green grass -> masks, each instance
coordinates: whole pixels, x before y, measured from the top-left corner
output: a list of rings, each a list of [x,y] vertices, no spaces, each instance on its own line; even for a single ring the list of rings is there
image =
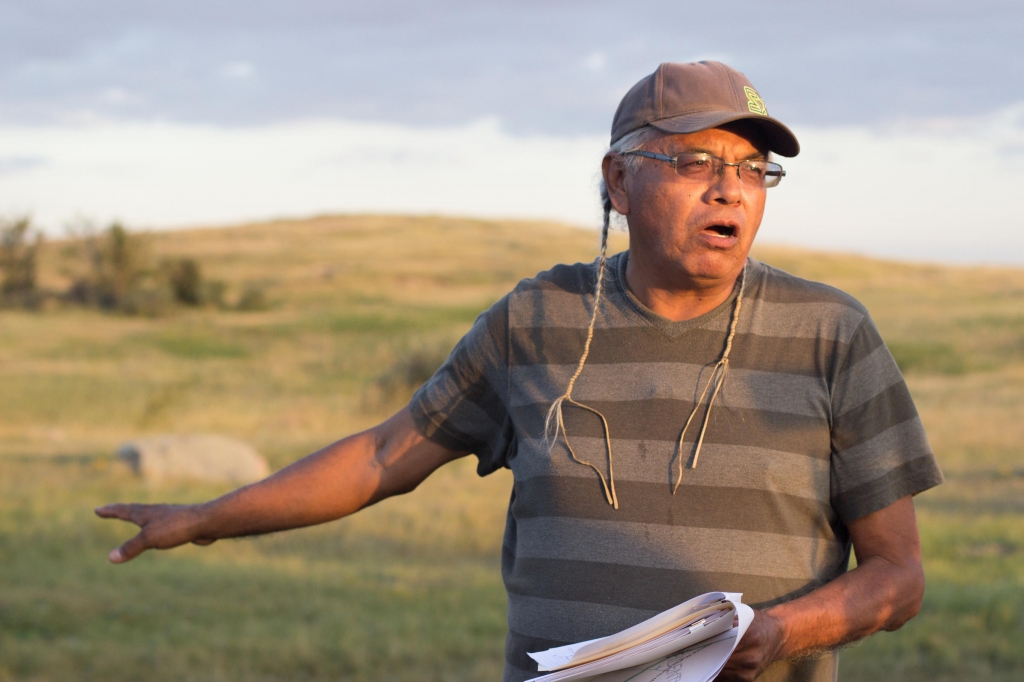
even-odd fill
[[[945,343],[923,342],[891,342],[889,347],[899,367],[903,373],[914,372],[949,374],[961,374],[968,370],[964,357],[958,353],[952,345]]]
[[[115,497],[150,500],[169,498],[198,500],[223,491],[210,487],[147,490],[107,458],[50,458],[45,462],[9,457],[0,461],[3,518],[0,539],[4,564],[0,605],[0,679],[263,680],[491,679],[500,668],[504,621],[504,602],[494,544],[481,530],[500,522],[496,514],[471,519],[449,503],[434,504],[436,514],[428,523],[412,498],[370,511],[353,523],[252,540],[225,542],[214,550],[191,548],[141,558],[127,571],[115,571],[105,562],[104,553],[121,539],[124,530],[91,518],[89,507]],[[439,500],[455,499],[475,474],[462,463],[439,473],[422,492]],[[495,480],[484,487],[505,488],[507,482]]]
[[[111,456],[121,441],[146,433],[202,431],[235,435],[254,443],[277,468],[332,440],[374,424],[400,406],[429,365],[438,363],[481,310],[525,277],[558,262],[593,259],[597,246],[595,234],[548,224],[354,215],[151,236],[154,255],[195,257],[210,277],[225,280],[234,292],[256,281],[265,287],[271,307],[260,311],[181,310],[164,318],[132,318],[66,308],[40,313],[0,312],[0,680],[495,680],[501,675],[506,603],[499,575],[500,541],[511,481],[506,472],[478,480],[470,460],[450,464],[417,490],[325,527],[144,556],[126,567],[108,565],[104,554],[128,536],[128,526],[94,519],[91,507],[114,500],[196,501],[224,492],[221,488],[186,483],[156,488],[140,483]],[[897,632],[877,635],[841,654],[842,680],[1019,680],[1024,672],[1024,456],[1024,270],[949,268],[766,248],[758,256],[789,271],[840,286],[867,304],[907,378],[949,482],[917,499],[928,586],[923,613]],[[61,286],[67,251],[52,243],[43,253],[42,277],[53,288]]]
[[[218,339],[201,336],[174,336],[155,339],[155,345],[161,350],[170,355],[191,360],[199,360],[209,358],[245,358],[249,356],[249,352],[245,347]]]

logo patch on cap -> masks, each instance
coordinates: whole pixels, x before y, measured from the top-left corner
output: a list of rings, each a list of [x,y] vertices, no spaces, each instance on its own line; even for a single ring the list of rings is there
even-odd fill
[[[753,113],[767,116],[768,114],[766,106],[764,102],[755,90],[749,86],[744,86],[744,91],[748,100],[748,109]]]

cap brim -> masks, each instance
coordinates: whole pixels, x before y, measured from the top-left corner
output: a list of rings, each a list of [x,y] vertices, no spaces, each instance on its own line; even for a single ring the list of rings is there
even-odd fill
[[[650,126],[669,133],[693,133],[717,127],[736,120],[749,120],[757,123],[766,135],[770,151],[785,157],[795,157],[800,151],[799,142],[790,129],[776,119],[758,114],[744,114],[733,111],[712,111],[687,114],[649,122]]]

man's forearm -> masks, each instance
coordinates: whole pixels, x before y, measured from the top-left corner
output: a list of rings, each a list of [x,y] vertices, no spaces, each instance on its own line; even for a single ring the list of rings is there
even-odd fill
[[[114,504],[98,508],[95,513],[104,518],[116,518],[138,524],[139,533],[109,554],[111,562],[122,563],[149,549],[167,549],[191,542],[208,544],[218,539],[260,534],[318,524],[340,518],[387,497],[412,490],[435,469],[463,453],[450,451],[426,439],[416,429],[409,412],[406,408],[376,428],[343,439],[295,463],[261,482],[240,489],[207,503],[198,505],[160,505]]]
[[[302,459],[261,482],[242,488],[196,508],[199,536],[208,540],[266,533],[319,524],[341,518],[388,497],[411,491],[434,470],[456,455],[426,440],[415,429],[407,409],[375,428],[350,436]]]
[[[882,629],[891,630],[898,628],[919,611],[924,590],[924,577],[921,564],[920,547],[912,499],[908,495],[885,508],[849,523],[848,528],[858,560],[858,567],[803,597],[758,612],[719,679],[746,682],[753,680],[773,661],[803,657],[862,638]]]
[[[857,640],[881,630],[895,630],[919,612],[924,586],[924,577],[919,566],[899,566],[879,557],[870,557],[847,574],[803,597],[768,609],[764,614],[776,620],[783,633],[777,658],[784,659],[801,657]]]
[[[232,492],[193,508],[196,538],[208,540],[262,534],[323,523],[346,516],[369,504],[380,485],[383,472],[376,462],[376,440],[372,432],[362,432],[339,441],[283,469],[267,479]]]
[[[877,631],[896,629],[919,612],[924,592],[924,581],[916,519],[912,498],[907,496],[878,511],[850,523],[848,527],[858,562],[856,568],[804,597],[770,608],[766,614],[778,622],[782,630],[781,646],[777,658],[790,658],[841,645],[867,636]]]

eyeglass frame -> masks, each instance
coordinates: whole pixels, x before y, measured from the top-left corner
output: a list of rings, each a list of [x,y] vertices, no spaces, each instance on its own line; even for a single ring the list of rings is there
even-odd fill
[[[719,178],[723,177],[726,165],[736,167],[738,180],[743,183],[739,168],[744,164],[752,161],[728,162],[721,158],[707,152],[686,152],[673,156],[669,156],[644,150],[633,150],[621,153],[625,156],[634,155],[670,163],[679,175],[678,158],[686,154],[701,155],[711,160],[713,165],[716,160],[722,164],[716,174]],[[765,174],[766,178],[770,175],[779,179],[773,184],[769,185],[766,180],[761,189],[765,189],[777,186],[786,175],[786,172],[781,165],[775,162],[764,161],[769,167]],[[776,171],[771,170],[772,165],[778,168],[777,175],[775,175]]]

